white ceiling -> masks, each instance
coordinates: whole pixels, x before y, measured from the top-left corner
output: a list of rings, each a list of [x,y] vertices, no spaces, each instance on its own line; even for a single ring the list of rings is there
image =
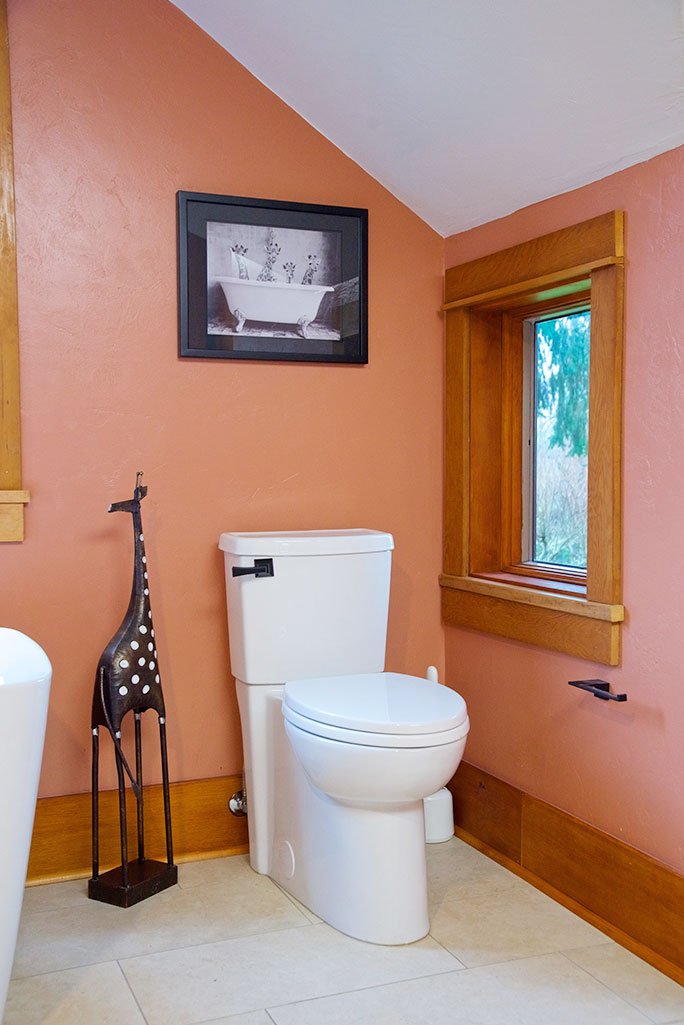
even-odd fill
[[[684,143],[684,56],[681,0],[315,0],[171,0],[269,88],[441,234],[449,235],[582,185]]]

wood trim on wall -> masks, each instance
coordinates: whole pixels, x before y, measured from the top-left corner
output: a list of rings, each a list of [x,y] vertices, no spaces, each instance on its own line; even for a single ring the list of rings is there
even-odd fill
[[[22,490],[20,422],[19,349],[14,183],[8,28],[6,0],[0,0],[0,194],[2,198],[0,205],[0,541],[22,541],[24,537],[24,506],[29,499],[28,493]]]
[[[445,276],[445,308],[457,306],[462,299],[472,304],[484,298],[508,294],[539,288],[569,277],[580,277],[596,267],[611,264],[624,258],[624,230],[622,217],[609,212],[578,224],[505,249],[496,254],[496,259],[487,256],[447,269]]]
[[[174,860],[179,862],[244,853],[248,850],[247,818],[233,816],[227,807],[231,795],[242,788],[242,776],[229,776],[170,784],[170,793]],[[72,878],[89,878],[92,873],[91,793],[38,799],[27,875],[27,884],[54,882]],[[100,871],[104,872],[120,864],[118,790],[100,792]],[[150,859],[166,860],[165,836],[161,785],[145,787],[145,853]],[[127,815],[129,851],[137,851],[135,802],[131,790],[127,787]]]
[[[565,812],[531,796],[469,763],[462,763],[448,787],[453,793],[456,834],[576,913],[676,981],[684,985],[684,877],[649,856]]]
[[[625,610],[619,605],[606,607],[604,618],[597,618],[590,605],[586,616],[578,603],[573,597],[561,597],[530,589],[523,597],[518,594],[523,589],[467,577],[458,578],[443,574],[440,578],[442,593],[441,609],[444,621],[465,628],[481,631],[533,645],[542,645],[546,648],[608,665],[619,665],[620,640],[619,631]],[[564,601],[563,610],[554,606]],[[497,588],[501,596],[494,593]]]
[[[587,600],[611,604],[620,602],[622,593],[622,550],[621,463],[624,267],[613,266],[594,271],[591,281],[591,361],[589,403],[588,501]]]
[[[622,211],[614,211],[446,270],[446,383],[444,561],[441,583],[444,622],[567,653],[601,664],[619,665],[622,620],[621,466],[624,220]],[[575,575],[537,562],[523,563],[522,508],[527,491],[523,472],[524,326],[526,318],[541,313],[561,313],[585,307],[591,301],[591,341],[589,407],[587,547],[586,571]]]
[[[445,412],[445,425],[446,437],[458,437],[462,443],[447,446],[445,451],[444,506],[444,572],[462,576],[469,573],[470,499],[468,484],[470,477],[470,318],[468,310],[457,310],[448,316],[446,322],[446,360],[451,372],[446,375]]]

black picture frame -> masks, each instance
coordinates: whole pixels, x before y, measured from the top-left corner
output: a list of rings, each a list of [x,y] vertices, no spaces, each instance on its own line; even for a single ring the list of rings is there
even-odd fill
[[[367,268],[368,212],[362,209],[179,191],[177,195],[179,291],[179,357],[198,358],[343,363],[368,363],[368,275]]]

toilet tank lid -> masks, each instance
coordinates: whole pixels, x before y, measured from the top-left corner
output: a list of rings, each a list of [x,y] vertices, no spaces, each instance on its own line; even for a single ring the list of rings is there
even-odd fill
[[[361,528],[350,529],[272,532],[230,532],[222,533],[219,540],[219,548],[227,553],[244,556],[269,557],[354,554],[393,550],[394,544],[392,534],[385,532]]]

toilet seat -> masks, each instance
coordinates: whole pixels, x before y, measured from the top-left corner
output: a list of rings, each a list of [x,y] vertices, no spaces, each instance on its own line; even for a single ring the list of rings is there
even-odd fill
[[[422,678],[394,673],[376,673],[289,681],[284,688],[282,711],[287,722],[312,734],[332,740],[375,747],[412,748],[439,746],[457,741],[466,736],[469,724],[465,702],[460,695],[444,686]]]

